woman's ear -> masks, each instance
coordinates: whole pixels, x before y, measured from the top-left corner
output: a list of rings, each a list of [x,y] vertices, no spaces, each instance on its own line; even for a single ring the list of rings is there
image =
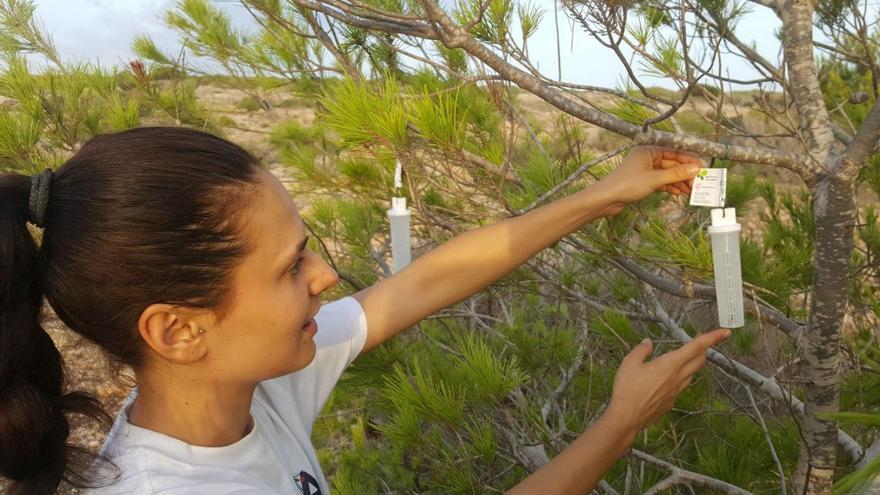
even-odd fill
[[[157,303],[149,306],[142,313],[138,322],[138,332],[152,350],[170,361],[180,363],[188,363],[199,359],[204,353],[205,341],[204,334],[199,331],[205,325],[200,325],[197,319],[198,313],[181,307],[162,303]]]

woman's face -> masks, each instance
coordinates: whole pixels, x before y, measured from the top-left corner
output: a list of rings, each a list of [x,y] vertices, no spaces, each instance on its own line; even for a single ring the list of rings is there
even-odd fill
[[[228,315],[219,325],[209,325],[202,336],[207,349],[204,359],[213,370],[241,383],[257,382],[305,368],[313,360],[316,348],[313,339],[317,329],[312,319],[319,309],[321,293],[337,284],[339,276],[323,259],[305,246],[308,233],[288,192],[277,178],[260,167],[261,180],[257,186],[258,190],[244,215],[244,229],[252,250],[234,272],[235,299]]]

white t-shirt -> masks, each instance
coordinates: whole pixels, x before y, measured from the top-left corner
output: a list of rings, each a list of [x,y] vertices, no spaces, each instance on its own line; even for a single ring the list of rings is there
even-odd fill
[[[91,495],[153,495],[208,494],[212,495],[291,494],[329,495],[329,489],[310,439],[313,424],[345,368],[357,357],[366,342],[366,315],[355,298],[346,297],[322,306],[315,318],[319,327],[315,339],[317,350],[314,360],[303,370],[262,382],[256,387],[251,408],[254,427],[245,437],[231,445],[220,447],[194,446],[164,434],[130,424],[127,420],[130,406],[137,392],[136,387],[125,401],[102,448],[102,453],[109,456],[121,470],[121,478],[114,485],[85,492]]]

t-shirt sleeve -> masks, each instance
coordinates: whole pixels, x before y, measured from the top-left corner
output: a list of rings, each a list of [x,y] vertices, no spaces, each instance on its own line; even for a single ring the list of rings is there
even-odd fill
[[[361,352],[365,343],[367,334],[367,324],[366,315],[361,305],[354,297],[349,296],[323,305],[315,317],[319,329],[314,338],[316,345],[316,356],[306,368],[290,374],[265,381],[261,385],[273,404],[278,408],[285,407],[291,400],[298,413],[303,424],[309,432],[314,422],[326,403],[332,390],[345,370]],[[279,411],[283,416],[283,409]]]

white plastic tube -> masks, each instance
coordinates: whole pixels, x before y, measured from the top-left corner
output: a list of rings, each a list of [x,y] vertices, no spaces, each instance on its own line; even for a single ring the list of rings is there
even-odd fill
[[[744,326],[744,316],[740,248],[740,238],[741,226],[736,219],[735,208],[717,208],[711,210],[711,224],[708,229],[711,239],[716,290],[719,325],[725,328],[736,328]]]
[[[410,211],[406,206],[406,198],[392,197],[392,208],[387,211],[387,215],[390,223],[392,252],[392,273],[397,273],[408,265],[411,261],[410,218],[411,216]]]
[[[411,248],[410,225],[411,214],[406,205],[406,197],[392,197],[392,208],[386,211],[389,219],[390,225],[392,249],[392,273],[397,273],[411,263]],[[395,174],[395,191],[399,191],[402,187],[402,166],[398,160],[396,167]]]

